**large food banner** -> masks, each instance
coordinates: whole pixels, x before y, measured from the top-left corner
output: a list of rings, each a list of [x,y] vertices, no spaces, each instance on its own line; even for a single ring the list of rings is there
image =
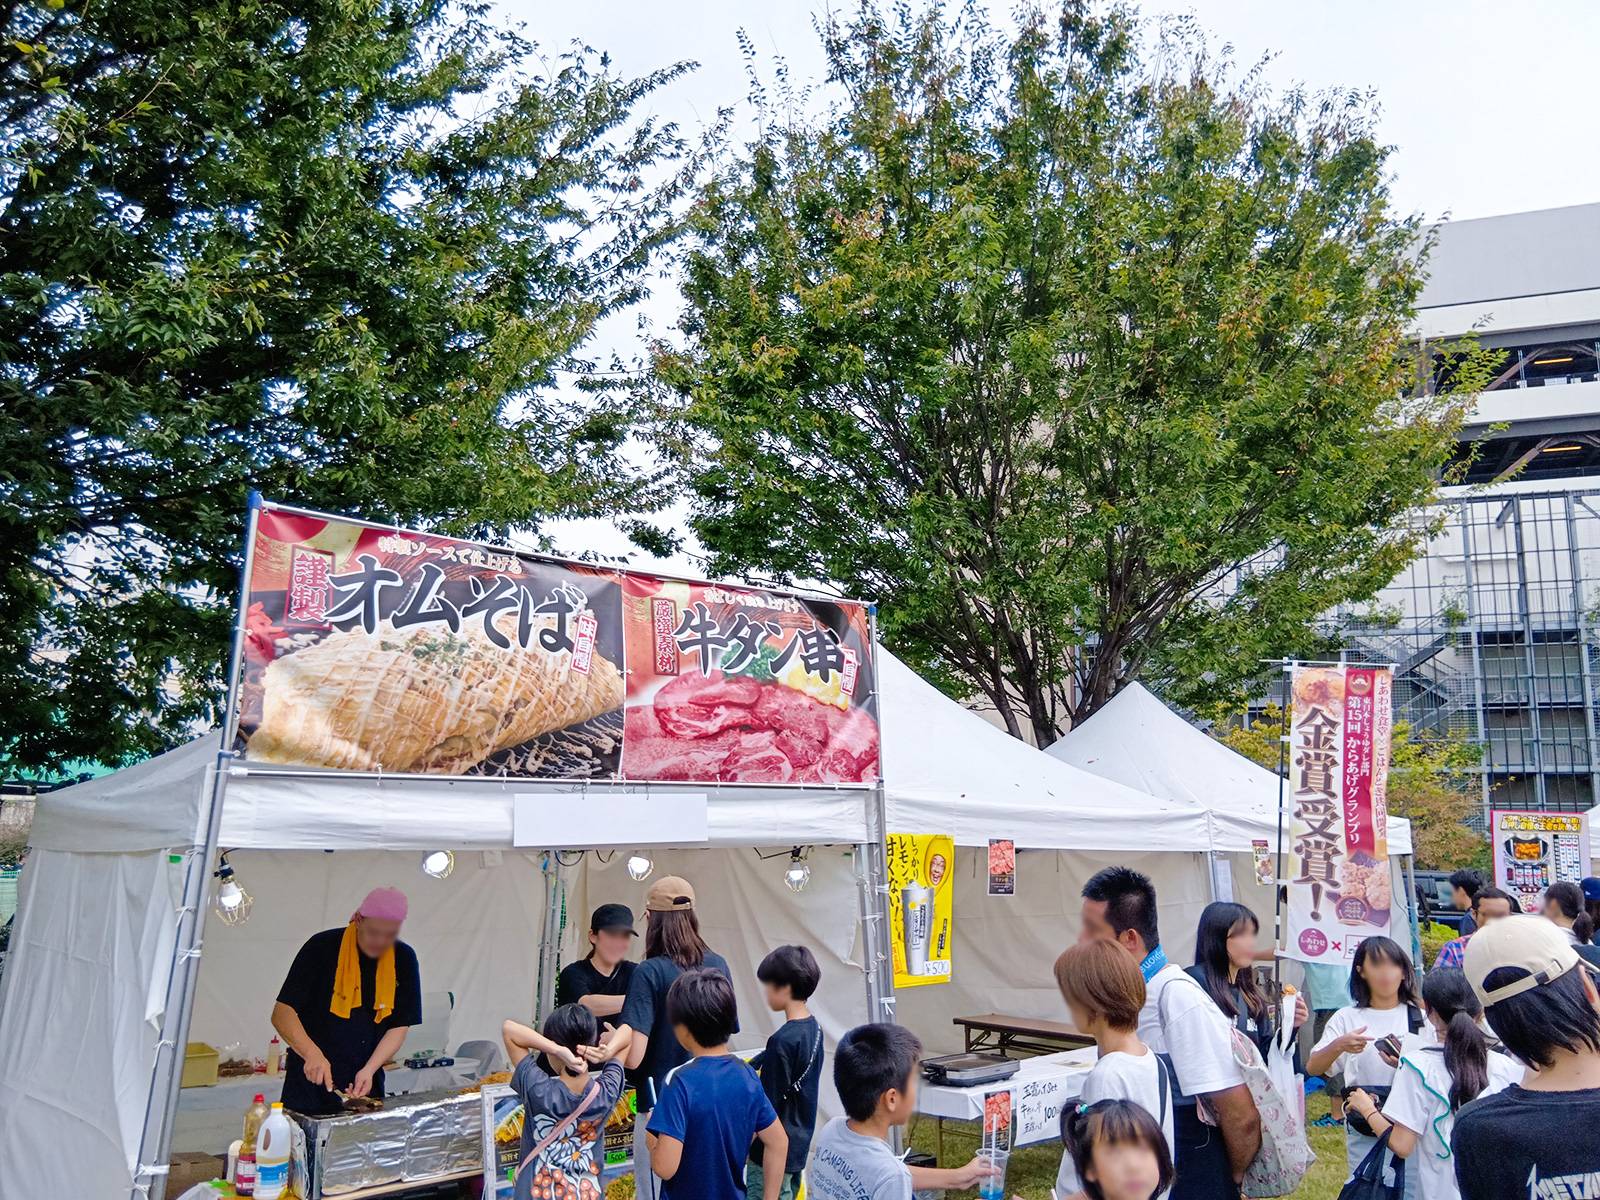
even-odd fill
[[[1386,794],[1392,712],[1392,676],[1389,668],[1334,666],[1297,666],[1293,671],[1289,753],[1289,916],[1287,956],[1310,962],[1348,962],[1363,938],[1390,933],[1392,900],[1388,858]]]
[[[628,574],[623,577],[623,615],[628,663],[622,771],[627,779],[768,783],[855,784],[875,782],[879,774],[879,736],[868,611],[864,608],[781,593]]]
[[[568,562],[477,543],[263,505],[249,564],[235,747],[247,761],[321,770],[548,779],[857,785],[878,780],[879,741],[870,620],[866,607],[758,590],[671,580]]]
[[[889,913],[895,988],[947,983],[951,980],[953,939],[954,842],[949,835],[891,834],[885,839],[889,889]]]
[[[1495,884],[1515,897],[1524,912],[1541,913],[1546,890],[1551,884],[1563,881],[1577,883],[1590,874],[1590,844],[1586,813],[1559,814],[1545,812],[1495,809],[1491,813],[1491,836]]]
[[[248,761],[339,770],[566,779],[615,777],[620,769],[623,646],[619,581],[615,574],[456,540],[265,508],[260,512],[249,578],[237,742]]]

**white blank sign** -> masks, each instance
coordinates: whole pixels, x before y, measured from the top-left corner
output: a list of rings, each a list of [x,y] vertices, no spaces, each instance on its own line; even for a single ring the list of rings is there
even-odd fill
[[[623,793],[515,793],[513,799],[513,840],[516,847],[547,849],[644,846],[649,845],[694,846],[708,841],[708,806],[706,793],[643,791]]]

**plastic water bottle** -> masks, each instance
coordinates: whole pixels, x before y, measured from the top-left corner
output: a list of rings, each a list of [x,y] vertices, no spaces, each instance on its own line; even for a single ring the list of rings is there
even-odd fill
[[[281,1102],[273,1102],[269,1116],[261,1128],[257,1143],[255,1200],[278,1200],[287,1192],[291,1151],[290,1127]]]
[[[236,1193],[239,1197],[251,1197],[255,1195],[256,1170],[256,1151],[260,1129],[269,1115],[269,1110],[264,1100],[264,1095],[257,1093],[245,1116],[238,1160],[233,1175]]]

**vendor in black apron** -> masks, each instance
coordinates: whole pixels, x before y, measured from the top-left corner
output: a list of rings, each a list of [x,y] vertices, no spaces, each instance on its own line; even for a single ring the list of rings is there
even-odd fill
[[[282,1101],[285,1108],[308,1115],[324,1115],[342,1110],[338,1090],[352,1097],[384,1096],[383,1065],[399,1053],[410,1026],[422,1020],[420,978],[415,952],[397,937],[407,911],[406,896],[395,888],[378,888],[369,893],[345,927],[314,934],[300,949],[280,990],[271,1023],[288,1046]]]

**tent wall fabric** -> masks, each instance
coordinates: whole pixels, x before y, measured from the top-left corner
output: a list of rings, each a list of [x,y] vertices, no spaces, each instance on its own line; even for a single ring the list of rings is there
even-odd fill
[[[1193,726],[1138,683],[1131,683],[1096,713],[1046,749],[1047,755],[1101,777],[1163,799],[1201,807],[1211,814],[1210,844],[1217,850],[1249,851],[1253,840],[1268,838],[1275,853],[1280,776],[1262,768]],[[1391,855],[1412,853],[1410,826],[1406,819],[1390,816],[1388,828]]]
[[[831,1050],[845,1031],[868,1020],[863,970],[857,952],[857,899],[850,851],[841,847],[815,847],[809,860],[813,875],[804,892],[794,893],[782,883],[788,855],[761,861],[753,850],[669,851],[654,854],[655,878],[674,873],[688,879],[695,888],[702,934],[710,947],[727,959],[733,975],[741,1027],[733,1042],[734,1049],[759,1048],[783,1021],[782,1014],[769,1011],[755,970],[765,955],[781,944],[802,944],[812,950],[821,970],[821,984],[808,1004],[822,1028],[831,1059],[824,1069],[820,1102],[824,1119],[842,1112],[832,1082]],[[650,882],[637,883],[628,878],[621,853],[606,864],[587,854],[581,864],[561,869],[567,884],[566,925],[561,940],[562,965],[588,953],[587,920],[594,907],[607,902],[625,902],[635,911],[641,936],[635,957],[643,957],[644,897]]]
[[[1014,837],[1019,848],[1044,849],[1162,850],[1191,853],[1210,844],[1205,806],[1191,800],[1163,797],[1050,758],[958,705],[885,652],[882,672],[885,767],[889,832],[950,833],[958,845],[981,846],[991,837]]]
[[[1094,872],[1108,865],[1125,865],[1149,875],[1156,887],[1161,940],[1172,962],[1191,962],[1199,913],[1211,899],[1205,854],[1064,852],[1018,849],[1016,895],[992,898],[986,894],[987,851],[957,847],[953,965],[950,983],[896,991],[897,1020],[917,1033],[930,1053],[950,1053],[964,1048],[953,1018],[994,1012],[1053,1020],[1066,1020],[1066,1013],[1051,970],[1056,957],[1079,936],[1082,886]],[[993,836],[1012,836],[1012,830],[996,829]]]
[[[13,932],[0,1020],[0,1197],[117,1197],[129,1194],[150,1087],[166,975],[172,956],[183,867],[158,850],[119,854],[82,853],[35,847],[22,874],[20,904]]]
[[[499,1039],[500,1024],[507,1016],[527,1019],[533,1010],[537,952],[544,912],[544,883],[539,854],[508,851],[500,855],[460,852],[450,877],[440,880],[423,875],[416,852],[239,851],[229,855],[239,881],[254,900],[250,920],[233,928],[214,921],[208,924],[189,1038],[219,1047],[240,1043],[248,1054],[265,1056],[273,1004],[293,958],[306,938],[320,930],[344,926],[366,892],[377,886],[397,886],[409,896],[409,911],[402,936],[418,953],[424,993],[454,993],[450,1050],[469,1038]]]

